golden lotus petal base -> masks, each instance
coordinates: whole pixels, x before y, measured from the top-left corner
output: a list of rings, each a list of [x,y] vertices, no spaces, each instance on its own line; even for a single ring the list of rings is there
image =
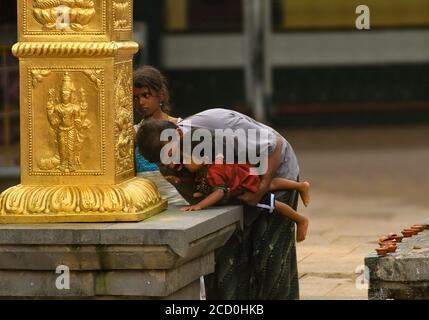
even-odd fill
[[[88,186],[82,185],[70,186],[64,185],[50,186],[18,185],[8,189],[0,195],[0,223],[4,224],[27,223],[90,222],[125,222],[142,221],[166,209],[168,202],[162,199],[154,183],[148,179],[140,178],[134,178],[120,184],[114,185],[94,185]]]

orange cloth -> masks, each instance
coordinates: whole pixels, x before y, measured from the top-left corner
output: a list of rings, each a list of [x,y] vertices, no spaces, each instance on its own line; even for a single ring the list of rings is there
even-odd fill
[[[246,191],[255,192],[259,189],[260,180],[259,176],[250,174],[250,170],[251,166],[248,164],[213,164],[208,166],[207,173],[207,183],[213,188],[219,186],[225,186],[229,188],[230,196],[234,197],[239,195]]]

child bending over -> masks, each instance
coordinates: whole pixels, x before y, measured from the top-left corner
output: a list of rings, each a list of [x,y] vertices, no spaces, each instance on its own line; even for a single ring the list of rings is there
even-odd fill
[[[259,189],[260,180],[259,176],[250,174],[251,165],[247,164],[226,164],[222,163],[208,164],[196,164],[192,163],[182,165],[191,172],[196,174],[197,190],[193,197],[206,197],[197,204],[181,208],[182,211],[192,211],[201,210],[219,203],[224,203],[230,199],[235,198],[246,191],[255,192]],[[275,210],[282,215],[287,217],[294,221],[297,225],[297,243],[305,240],[309,223],[309,219],[305,216],[299,214],[292,208],[286,204],[276,200],[274,194],[270,192],[264,195],[257,207],[263,208],[271,213]],[[308,206],[310,200],[309,193],[310,184],[306,181],[302,182],[298,182],[281,178],[274,178],[271,183],[270,187],[270,191],[281,190],[296,189],[299,193],[304,205]]]

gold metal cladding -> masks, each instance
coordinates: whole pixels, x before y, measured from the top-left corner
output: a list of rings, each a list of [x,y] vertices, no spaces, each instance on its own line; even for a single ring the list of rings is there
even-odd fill
[[[55,169],[64,172],[73,172],[77,170],[81,164],[80,154],[83,146],[88,137],[88,129],[91,125],[91,121],[87,118],[88,106],[85,89],[83,88],[77,89],[78,97],[75,103],[72,100],[72,93],[76,90],[75,85],[68,72],[63,73],[62,85],[59,94],[57,95],[55,88],[49,89],[48,98],[46,109],[48,121],[54,133],[57,151],[53,157],[42,159],[42,164],[38,167],[49,170]]]
[[[107,150],[106,141],[106,109],[108,105],[105,100],[104,81],[104,68],[68,67],[42,67],[34,68],[30,66],[27,70],[27,107],[28,112],[25,116],[28,122],[25,128],[26,134],[21,141],[28,140],[25,146],[28,151],[28,159],[25,163],[28,167],[28,175],[48,178],[55,176],[66,177],[75,176],[75,180],[63,181],[70,184],[80,183],[82,176],[101,176],[106,174],[106,154]],[[51,183],[55,181],[33,179],[32,184],[39,183]],[[90,147],[93,151],[88,153],[88,148],[83,150],[84,146]],[[94,183],[103,183],[93,179]],[[29,180],[23,179],[24,183]]]
[[[132,60],[115,65],[115,92],[114,96],[115,100],[115,148],[116,170],[117,175],[134,170],[134,147],[133,138],[134,134],[133,121],[132,80]]]
[[[130,55],[135,54],[139,48],[137,43],[130,41],[124,42],[95,42],[91,43],[85,42],[63,42],[59,43],[55,42],[38,42],[34,43],[30,42],[20,43],[15,44],[12,48],[12,53],[17,57],[59,57],[57,58],[66,57],[114,57],[119,54]]]
[[[18,21],[19,41],[52,41],[56,42],[71,41],[91,42],[96,41],[113,41],[117,40],[128,41],[132,39],[132,30],[133,2],[130,0],[18,0]]]
[[[43,37],[57,38],[62,37],[73,37],[78,36],[82,37],[89,36],[99,36],[100,39],[109,35],[109,21],[112,14],[112,9],[108,5],[111,0],[19,0],[18,3],[18,26],[20,29],[20,35],[24,37],[34,37],[38,38]]]
[[[132,57],[138,50],[138,44],[132,41],[132,0],[18,0],[18,43],[12,47],[13,54],[20,60],[21,184],[8,189],[0,194],[0,223],[101,222],[128,221],[140,221],[164,210],[168,204],[161,197],[154,183],[149,180],[135,177],[132,83]]]
[[[33,7],[32,12],[35,20],[41,24],[44,30],[53,30],[57,28],[58,15],[67,12],[70,24],[66,27],[74,31],[79,31],[84,30],[94,17],[96,13],[94,3],[92,0],[33,0]]]
[[[132,5],[130,0],[113,0],[113,13],[114,27],[117,29],[131,30],[132,12]]]
[[[162,199],[153,182],[142,178],[135,178],[117,185],[77,186],[34,186],[18,185],[8,189],[0,197],[0,223],[38,223],[61,222],[93,222],[138,221],[148,218],[165,209],[168,203]]]

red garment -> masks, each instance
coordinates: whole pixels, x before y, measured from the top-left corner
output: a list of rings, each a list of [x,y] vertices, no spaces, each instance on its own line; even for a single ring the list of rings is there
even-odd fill
[[[250,174],[250,170],[251,166],[247,164],[213,164],[208,166],[207,173],[207,184],[213,188],[219,186],[225,186],[229,188],[229,194],[232,198],[241,194],[245,191],[256,192],[259,188],[260,180],[259,176]]]

